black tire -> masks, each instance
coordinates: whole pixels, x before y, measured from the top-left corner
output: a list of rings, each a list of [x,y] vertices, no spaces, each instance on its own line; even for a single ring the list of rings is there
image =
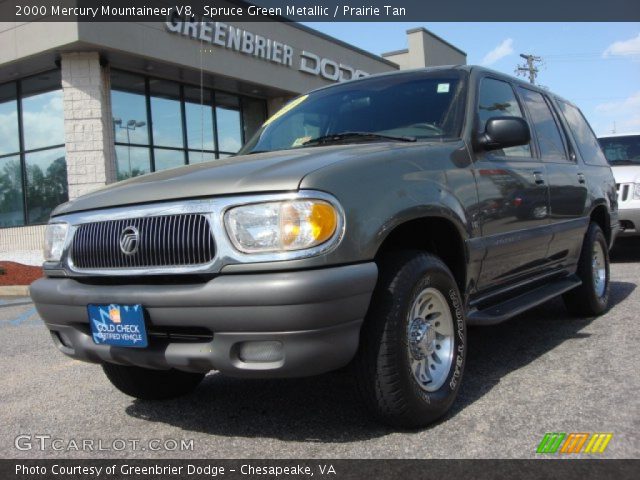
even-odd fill
[[[175,370],[155,370],[132,366],[125,366],[107,363],[102,365],[103,370],[110,382],[119,390],[127,395],[144,400],[163,400],[178,397],[192,392],[204,378],[204,374],[186,372]]]
[[[606,239],[600,227],[595,223],[591,223],[585,236],[577,270],[577,274],[582,281],[581,286],[568,292],[563,295],[563,299],[566,307],[570,313],[579,316],[596,316],[605,312],[608,306],[610,291],[610,264],[608,246]],[[601,296],[597,294],[594,280],[593,259],[593,249],[596,242],[600,244],[604,256],[606,277],[604,292]]]
[[[382,422],[396,427],[409,428],[420,428],[432,423],[447,412],[456,397],[462,378],[466,354],[466,328],[463,303],[453,276],[445,264],[436,256],[416,251],[409,251],[389,254],[379,262],[380,275],[362,331],[359,349],[353,364],[358,389],[365,404],[375,417]],[[451,314],[453,333],[453,348],[451,365],[443,385],[439,389],[429,392],[420,387],[411,370],[411,352],[407,332],[410,323],[409,310],[420,292],[429,287],[434,288],[443,294]]]

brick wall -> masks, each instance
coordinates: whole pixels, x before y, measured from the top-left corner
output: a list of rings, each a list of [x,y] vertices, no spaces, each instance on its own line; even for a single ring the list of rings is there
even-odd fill
[[[41,265],[44,260],[42,252],[45,225],[13,228],[6,228],[0,229],[0,261],[12,261],[28,265]]]

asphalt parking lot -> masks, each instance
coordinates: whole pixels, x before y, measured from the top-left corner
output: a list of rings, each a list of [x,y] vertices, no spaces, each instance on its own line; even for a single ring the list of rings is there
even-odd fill
[[[613,252],[611,310],[597,319],[568,317],[559,299],[500,325],[470,330],[470,349],[463,387],[453,409],[445,420],[423,431],[394,431],[373,423],[362,410],[353,393],[349,373],[339,372],[309,379],[259,381],[227,378],[211,373],[192,396],[166,402],[144,403],[124,396],[111,387],[98,366],[74,361],[57,352],[28,298],[0,297],[0,424],[0,457],[17,458],[74,457],[324,458],[535,458],[535,450],[545,432],[611,432],[614,436],[603,456],[609,458],[640,458],[640,337],[637,313],[640,307],[640,242],[627,242]],[[193,441],[191,451],[150,451],[150,439],[155,447],[174,448],[173,440]],[[71,451],[50,449],[40,450],[36,434],[63,440],[56,445]],[[14,446],[17,435],[30,435],[32,450],[19,450]],[[73,441],[94,440],[94,451],[74,451]]]

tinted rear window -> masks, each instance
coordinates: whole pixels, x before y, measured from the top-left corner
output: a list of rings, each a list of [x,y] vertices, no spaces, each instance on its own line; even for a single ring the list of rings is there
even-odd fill
[[[568,124],[581,156],[585,163],[595,165],[609,165],[591,128],[579,109],[569,104],[562,101],[557,102]]]
[[[539,93],[525,88],[520,87],[519,89],[533,121],[540,150],[541,158],[551,160],[567,160],[565,145],[563,138],[550,108],[543,96]]]

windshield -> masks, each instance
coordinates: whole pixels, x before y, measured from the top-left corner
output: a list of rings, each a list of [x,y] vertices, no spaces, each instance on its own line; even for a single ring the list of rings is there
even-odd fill
[[[611,165],[640,165],[640,135],[629,135],[627,136],[600,138],[599,140],[605,155]]]
[[[308,148],[329,143],[355,143],[377,141],[429,140],[459,137],[464,112],[463,75],[460,71],[449,70],[440,72],[424,72],[383,76],[352,82],[321,90],[296,98],[264,123],[248,143],[238,153],[243,154],[297,148]]]

